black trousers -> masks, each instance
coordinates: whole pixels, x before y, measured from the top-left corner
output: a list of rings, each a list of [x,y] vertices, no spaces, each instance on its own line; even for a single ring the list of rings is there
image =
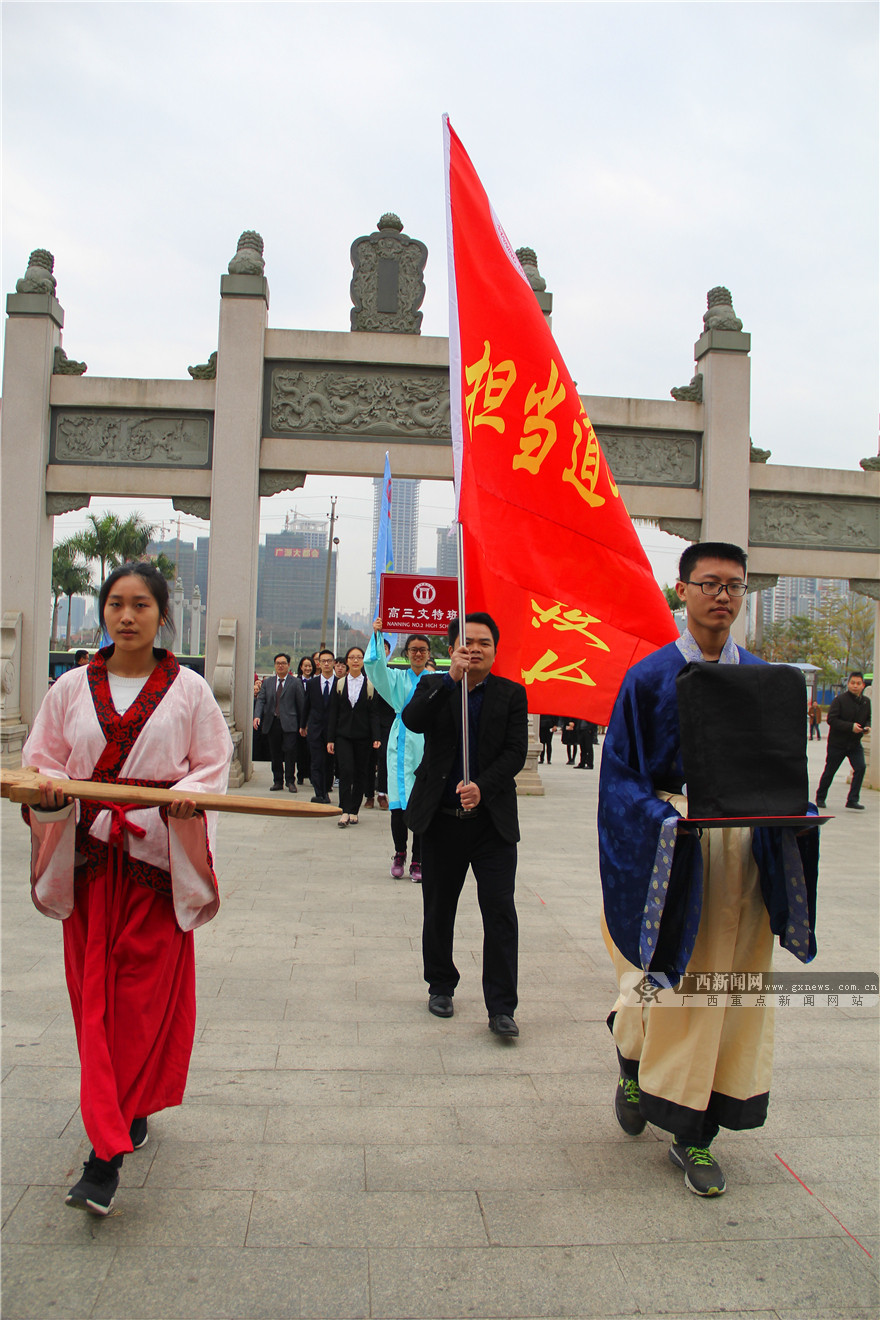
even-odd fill
[[[857,803],[866,769],[865,755],[861,743],[856,749],[848,750],[840,746],[832,745],[828,741],[827,745],[826,762],[817,791],[817,797],[820,802],[824,802],[833,779],[843,761],[848,759],[853,773],[846,803]]]
[[[349,739],[338,736],[334,744],[339,782],[339,804],[343,812],[354,815],[358,814],[364,796],[371,746],[370,738],[358,739]]]
[[[310,778],[310,757],[309,746],[307,737],[297,734],[296,749],[296,761],[297,777],[298,783],[302,784],[306,778]]]
[[[329,797],[328,788],[332,786],[332,778],[328,786],[327,778],[328,764],[328,755],[326,751],[326,731],[322,726],[315,730],[309,727],[307,733],[310,764],[310,777],[316,797]]]
[[[580,755],[579,768],[594,768],[593,743],[591,742],[579,743]]]
[[[391,832],[396,853],[401,853],[405,856],[407,851],[408,833],[405,816],[405,809],[397,808],[390,811]],[[421,855],[421,836],[413,833],[412,838],[412,849],[411,858],[412,862],[419,862]]]
[[[283,730],[279,718],[274,718],[267,735],[274,784],[285,783],[295,786],[296,778],[296,744],[297,734],[296,730],[289,733]]]
[[[460,978],[453,960],[454,927],[458,902],[469,866],[473,869],[484,930],[482,987],[488,1015],[513,1014],[517,1005],[518,925],[514,899],[517,847],[502,838],[483,809],[479,809],[473,818],[463,819],[439,811],[422,837],[421,858],[423,910],[423,949],[424,975],[431,994],[453,995]]]

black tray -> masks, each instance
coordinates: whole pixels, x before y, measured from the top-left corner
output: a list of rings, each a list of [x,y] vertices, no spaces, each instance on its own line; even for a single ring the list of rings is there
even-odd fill
[[[805,816],[732,817],[717,818],[693,817],[684,817],[677,823],[682,826],[694,826],[700,828],[714,828],[783,827],[808,828],[821,826],[835,817],[828,815],[807,815]]]

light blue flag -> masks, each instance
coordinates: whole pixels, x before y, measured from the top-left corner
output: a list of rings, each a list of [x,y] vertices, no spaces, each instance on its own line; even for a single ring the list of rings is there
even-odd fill
[[[375,564],[376,614],[379,612],[381,593],[381,573],[394,571],[394,562],[391,527],[392,482],[389,456],[386,450],[385,463],[378,527]],[[397,635],[385,632],[384,637],[389,643],[393,652],[397,642]]]

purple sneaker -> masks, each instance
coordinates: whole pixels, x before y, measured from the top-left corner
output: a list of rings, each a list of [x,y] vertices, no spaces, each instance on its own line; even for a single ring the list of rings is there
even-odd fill
[[[422,874],[420,862],[416,861],[413,861],[410,866],[409,872],[411,881],[414,883],[421,883],[422,879]]]
[[[400,878],[404,875],[405,853],[396,852],[393,857],[390,872],[391,878]]]

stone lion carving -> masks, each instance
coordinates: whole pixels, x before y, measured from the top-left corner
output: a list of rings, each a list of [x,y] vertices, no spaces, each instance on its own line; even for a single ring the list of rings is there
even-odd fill
[[[245,231],[239,236],[236,253],[228,264],[228,273],[234,275],[253,275],[262,276],[264,272],[264,261],[263,257],[264,243],[261,235],[255,231]]]
[[[528,247],[516,248],[516,255],[532,288],[536,292],[545,292],[547,287],[546,281],[539,271],[537,258],[535,250]]]
[[[715,330],[742,331],[742,321],[736,316],[732,304],[732,298],[729,290],[722,286],[717,286],[707,292],[707,310],[703,317],[705,331]]]
[[[56,290],[56,280],[53,273],[54,267],[54,258],[52,253],[43,249],[36,249],[31,252],[24,277],[18,280],[16,284],[16,293],[22,293],[49,294],[54,295]]]

